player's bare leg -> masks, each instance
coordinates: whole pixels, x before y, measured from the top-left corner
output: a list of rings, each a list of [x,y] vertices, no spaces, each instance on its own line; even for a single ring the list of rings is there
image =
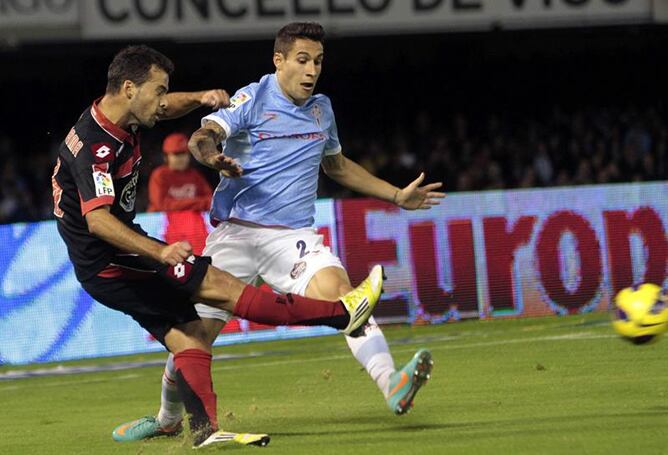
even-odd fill
[[[203,323],[209,345],[213,345],[213,344],[221,331],[224,327],[226,323],[225,321],[219,319],[209,318],[202,318],[202,323]]]
[[[325,267],[314,274],[309,283],[306,289],[305,295],[307,297],[325,300],[337,300],[340,296],[349,292],[353,289],[346,271],[339,267]]]

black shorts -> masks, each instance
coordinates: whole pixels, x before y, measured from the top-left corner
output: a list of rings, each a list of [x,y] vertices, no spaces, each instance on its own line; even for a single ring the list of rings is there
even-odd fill
[[[199,319],[191,297],[198,290],[210,264],[210,258],[196,256],[192,259],[176,266],[169,266],[144,258],[131,256],[121,257],[102,273],[81,283],[83,288],[96,300],[106,306],[129,315],[165,346],[165,334],[175,325]]]

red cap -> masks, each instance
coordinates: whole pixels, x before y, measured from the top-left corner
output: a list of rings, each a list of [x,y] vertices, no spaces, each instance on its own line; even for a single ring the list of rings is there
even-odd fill
[[[189,152],[188,145],[188,138],[185,134],[179,133],[172,133],[167,136],[164,140],[162,146],[163,153],[169,154],[174,153],[178,153]]]

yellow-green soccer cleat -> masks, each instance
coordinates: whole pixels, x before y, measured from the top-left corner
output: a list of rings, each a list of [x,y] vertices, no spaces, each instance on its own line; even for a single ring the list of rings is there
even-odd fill
[[[270,441],[270,435],[265,434],[236,433],[219,430],[210,435],[209,437],[199,444],[193,447],[197,449],[215,444],[220,444],[232,442],[244,445],[249,445],[263,447],[267,446]]]
[[[365,280],[358,286],[340,299],[350,316],[350,321],[348,325],[342,332],[347,335],[355,337],[361,335],[359,328],[366,324],[380,298],[384,279],[383,268],[379,265],[375,265]]]
[[[414,397],[419,390],[430,378],[433,362],[430,351],[426,349],[419,349],[410,361],[401,369],[393,373],[390,377],[390,381],[389,392],[387,400],[388,405],[393,412],[398,415],[404,414],[412,408]]]
[[[160,436],[176,436],[182,432],[182,426],[181,422],[170,428],[162,428],[156,418],[152,416],[146,416],[139,419],[121,425],[115,428],[112,433],[112,438],[118,442],[124,442],[139,441]]]

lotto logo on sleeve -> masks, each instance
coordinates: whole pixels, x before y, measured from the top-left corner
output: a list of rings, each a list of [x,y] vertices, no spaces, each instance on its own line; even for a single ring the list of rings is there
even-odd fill
[[[91,145],[91,150],[95,158],[96,163],[102,162],[109,161],[114,158],[113,150],[111,144],[102,142],[103,143],[96,143]]]
[[[105,172],[95,171],[97,172],[93,172],[93,176],[96,194],[97,197],[104,196],[115,196],[114,187],[112,178],[110,174]]]

